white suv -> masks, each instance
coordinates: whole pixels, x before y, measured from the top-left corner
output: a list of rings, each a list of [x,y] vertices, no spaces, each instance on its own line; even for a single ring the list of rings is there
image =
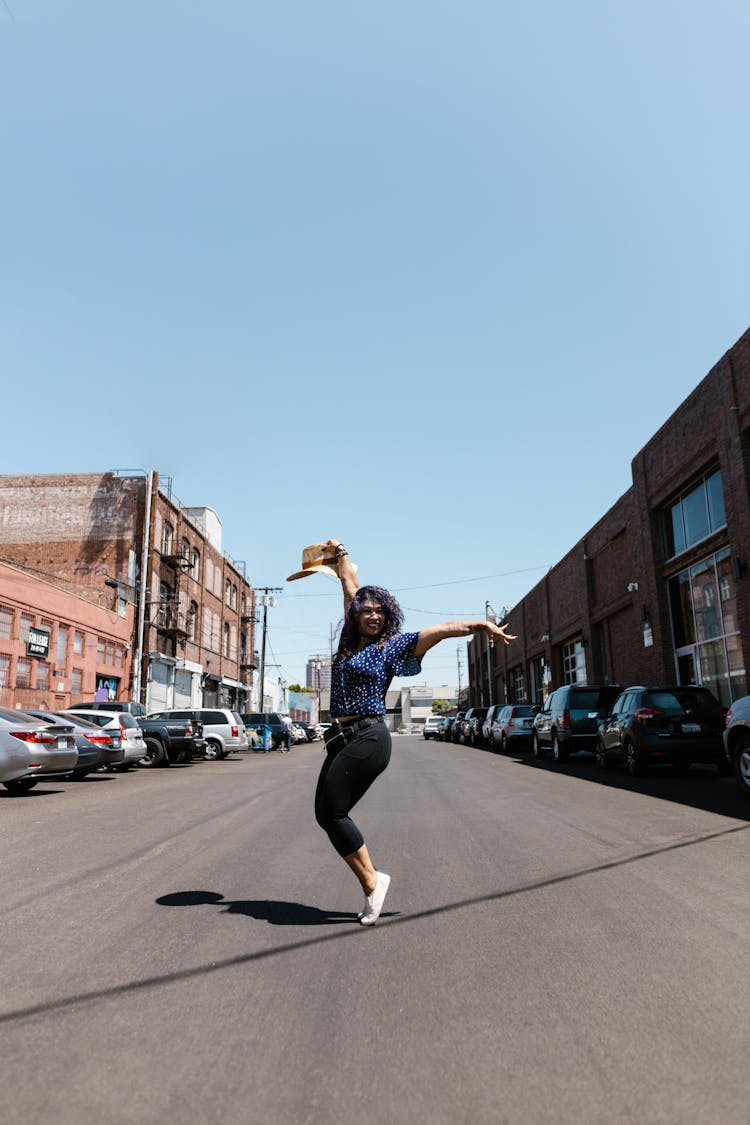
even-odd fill
[[[443,723],[443,716],[437,715],[431,715],[425,721],[423,729],[423,738],[426,740],[430,738],[439,739],[441,730]]]

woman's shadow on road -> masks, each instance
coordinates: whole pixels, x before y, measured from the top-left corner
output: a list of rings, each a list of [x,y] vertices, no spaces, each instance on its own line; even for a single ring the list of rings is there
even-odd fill
[[[185,891],[165,895],[156,899],[157,904],[165,906],[184,906],[219,905],[223,907],[222,913],[239,914],[280,926],[309,926],[356,923],[358,919],[355,912],[329,911],[293,902],[269,900],[241,900],[233,901],[225,900],[223,895],[209,891]],[[388,917],[385,911],[381,917]]]

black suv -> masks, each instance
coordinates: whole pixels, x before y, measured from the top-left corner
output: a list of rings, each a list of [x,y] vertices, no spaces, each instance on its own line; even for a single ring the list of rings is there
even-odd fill
[[[625,690],[614,703],[610,714],[600,722],[595,752],[598,766],[607,769],[611,761],[623,759],[631,776],[640,776],[650,764],[670,764],[677,773],[685,772],[693,762],[716,764],[720,773],[730,774],[730,768],[724,757],[722,739],[726,710],[707,688],[696,686],[634,686]]]
[[[571,751],[579,750],[595,751],[597,741],[599,721],[610,713],[613,703],[623,690],[621,685],[566,685],[551,692],[535,717],[531,733],[533,755],[539,759],[549,750],[556,762],[563,762],[567,760]]]

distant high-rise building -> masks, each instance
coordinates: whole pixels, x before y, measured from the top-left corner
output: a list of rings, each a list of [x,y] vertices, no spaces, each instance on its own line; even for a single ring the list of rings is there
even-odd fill
[[[306,671],[306,687],[327,692],[330,691],[331,683],[331,660],[329,657],[315,656],[308,659]]]

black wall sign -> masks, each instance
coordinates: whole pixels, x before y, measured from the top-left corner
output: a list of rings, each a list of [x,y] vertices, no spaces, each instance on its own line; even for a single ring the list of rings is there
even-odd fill
[[[27,656],[47,657],[49,653],[50,637],[51,632],[31,627],[29,631],[27,646]]]

